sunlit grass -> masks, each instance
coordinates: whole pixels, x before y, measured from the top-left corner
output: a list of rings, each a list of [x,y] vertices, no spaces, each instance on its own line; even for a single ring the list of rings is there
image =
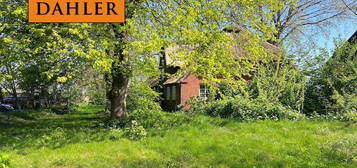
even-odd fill
[[[178,127],[167,130],[149,130],[155,135],[140,141],[131,141],[125,138],[114,138],[110,130],[95,127],[98,122],[98,112],[103,109],[95,106],[87,107],[82,106],[78,112],[72,114],[60,116],[56,115],[38,115],[45,112],[33,111],[31,115],[35,120],[24,121],[20,120],[15,122],[1,125],[0,152],[10,156],[12,167],[18,168],[43,167],[90,167],[101,168],[126,167],[245,167],[357,167],[357,126],[339,122],[303,121],[264,121],[248,123],[199,116],[193,121]]]

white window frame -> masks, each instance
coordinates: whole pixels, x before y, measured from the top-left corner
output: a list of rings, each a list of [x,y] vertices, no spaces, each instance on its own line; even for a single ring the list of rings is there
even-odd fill
[[[209,96],[209,93],[208,86],[204,84],[200,84],[199,87],[199,98],[205,100],[207,100]],[[202,89],[202,85],[203,87],[205,89]]]

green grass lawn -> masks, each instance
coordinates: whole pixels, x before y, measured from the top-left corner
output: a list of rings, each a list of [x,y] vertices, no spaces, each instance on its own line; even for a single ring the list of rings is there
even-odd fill
[[[199,116],[192,121],[177,127],[167,130],[148,130],[150,136],[140,141],[132,141],[122,137],[120,131],[106,129],[95,127],[102,118],[100,112],[103,108],[94,106],[81,106],[78,112],[66,115],[56,115],[43,111],[17,112],[7,121],[4,116],[0,117],[0,153],[10,158],[11,167],[18,168],[26,168],[37,167],[41,168],[62,167],[68,168],[77,167],[117,168],[124,167],[203,167],[304,167],[330,167],[353,168],[357,167],[357,126],[341,122],[301,121],[264,121],[247,123]]]

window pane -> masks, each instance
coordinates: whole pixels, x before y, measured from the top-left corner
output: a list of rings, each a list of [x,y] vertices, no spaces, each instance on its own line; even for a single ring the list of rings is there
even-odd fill
[[[176,100],[176,95],[177,97],[176,92],[176,86],[172,86],[171,90],[172,88],[171,92],[172,90],[171,95],[171,100]]]
[[[207,85],[201,84],[200,87],[200,91],[199,89],[200,96],[199,94],[200,98],[205,99],[209,98],[208,97],[208,92],[209,94]]]
[[[170,87],[166,86],[166,94],[165,98],[166,100],[170,100]]]

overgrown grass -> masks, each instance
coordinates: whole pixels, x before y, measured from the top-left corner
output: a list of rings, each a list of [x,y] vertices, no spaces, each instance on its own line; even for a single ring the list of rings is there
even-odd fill
[[[41,168],[58,167],[92,167],[97,168],[132,167],[254,167],[357,167],[357,126],[339,122],[310,121],[306,120],[298,121],[276,121],[242,122],[199,116],[187,123],[167,130],[157,129],[148,130],[150,137],[140,141],[132,141],[123,137],[121,131],[107,129],[96,127],[102,118],[99,112],[103,109],[97,106],[81,106],[77,112],[65,115],[59,115],[51,114],[45,111],[36,111],[18,112],[12,115],[11,120],[1,119],[0,128],[0,155],[7,155],[10,160],[11,167],[18,168],[26,168],[37,167]]]

